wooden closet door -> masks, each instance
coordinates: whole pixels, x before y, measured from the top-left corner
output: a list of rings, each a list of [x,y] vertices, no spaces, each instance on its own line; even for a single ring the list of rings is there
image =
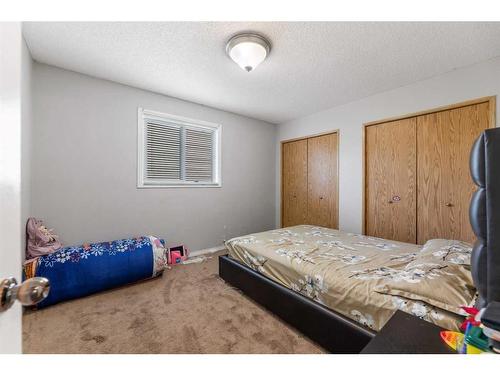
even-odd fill
[[[469,173],[469,154],[474,141],[484,129],[489,127],[489,103],[481,103],[455,109],[439,112],[418,117],[417,135],[418,159],[418,211],[417,222],[418,244],[424,244],[428,239],[439,238],[454,239],[473,242],[475,237],[470,226],[468,214],[470,200],[475,189]]]
[[[295,141],[282,144],[282,227],[305,224],[307,220],[307,139]]]
[[[411,243],[416,243],[416,118],[409,118],[365,127],[365,133],[365,231],[367,235]]]
[[[308,224],[337,229],[338,227],[338,203],[337,194],[338,168],[337,164],[338,152],[338,135],[335,133],[326,135],[308,138]]]

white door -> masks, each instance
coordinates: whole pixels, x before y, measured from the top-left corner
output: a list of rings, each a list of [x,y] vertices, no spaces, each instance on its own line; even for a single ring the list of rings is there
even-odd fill
[[[4,23],[0,22],[0,280],[12,276],[21,281],[21,251],[22,243],[21,204],[21,48],[22,44],[21,23]],[[16,303],[8,310],[0,313],[0,353],[21,353],[22,349],[21,307],[20,303]]]

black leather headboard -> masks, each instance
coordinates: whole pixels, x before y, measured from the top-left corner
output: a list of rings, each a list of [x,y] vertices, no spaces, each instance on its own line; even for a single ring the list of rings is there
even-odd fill
[[[485,130],[474,143],[470,157],[470,169],[472,178],[479,188],[472,197],[469,214],[471,224],[477,239],[472,253],[471,268],[473,279],[479,294],[478,307],[482,308],[492,301],[500,301],[500,128]]]

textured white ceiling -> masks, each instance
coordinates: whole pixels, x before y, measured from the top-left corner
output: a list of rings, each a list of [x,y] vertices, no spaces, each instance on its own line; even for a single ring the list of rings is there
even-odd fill
[[[243,23],[233,22],[97,23],[29,23],[24,23],[24,34],[33,57],[36,61],[172,96],[275,123],[279,123],[407,84],[500,55],[500,23],[361,23],[315,22],[267,22]],[[234,34],[241,31],[254,31],[267,36],[273,45],[270,55],[254,72],[246,73],[225,55],[225,43]]]

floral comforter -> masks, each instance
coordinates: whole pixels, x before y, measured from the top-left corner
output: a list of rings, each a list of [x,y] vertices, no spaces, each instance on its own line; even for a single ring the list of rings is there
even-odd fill
[[[422,246],[386,240],[319,227],[303,225],[233,238],[225,243],[231,257],[275,281],[314,300],[371,329],[377,331],[381,329],[394,313],[398,309],[417,316],[447,329],[457,330],[463,317],[452,312],[440,309],[425,302],[376,292],[376,288],[393,279],[405,280],[411,283],[418,283],[422,278],[439,276],[440,270],[430,270],[431,274],[427,275],[421,271],[412,272],[405,267],[415,259],[421,250]]]

